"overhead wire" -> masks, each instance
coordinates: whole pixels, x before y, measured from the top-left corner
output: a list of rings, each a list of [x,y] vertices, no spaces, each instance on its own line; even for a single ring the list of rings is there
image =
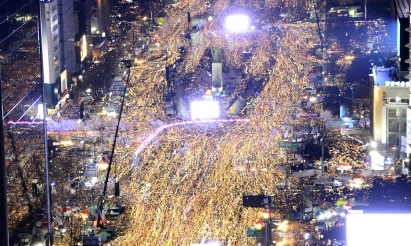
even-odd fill
[[[7,1],[2,2],[0,5],[1,6],[10,0],[5,0]]]
[[[11,33],[6,37],[2,40],[0,41],[0,45],[1,44],[11,36],[21,29],[21,28],[29,22],[30,22],[32,18],[31,18],[22,24],[16,29],[14,29],[12,33]]]

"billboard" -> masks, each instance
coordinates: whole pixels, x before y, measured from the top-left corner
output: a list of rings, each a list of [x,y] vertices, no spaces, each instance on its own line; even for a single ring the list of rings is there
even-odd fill
[[[375,213],[349,213],[346,218],[346,228],[347,246],[361,246],[368,245],[379,246],[392,245],[401,246],[410,245],[409,238],[409,228],[411,228],[411,214]]]
[[[80,39],[80,58],[82,62],[87,56],[88,54],[88,52],[87,39],[85,33]]]
[[[61,85],[60,83],[60,92],[63,92],[68,88],[67,83],[68,85],[67,80],[67,70],[63,70],[65,71],[61,72],[60,77],[61,80],[60,81]]]
[[[408,106],[407,111],[407,119],[406,128],[407,126],[406,135],[406,143],[407,141],[406,148],[406,152],[408,157],[411,153],[411,120],[411,110]],[[410,98],[411,100],[411,96],[410,94]]]
[[[191,102],[191,107],[190,109],[191,113],[191,117],[193,120],[198,119],[209,119],[218,118],[220,114],[219,111],[219,105],[218,101],[210,100],[206,100],[202,101],[195,101]]]

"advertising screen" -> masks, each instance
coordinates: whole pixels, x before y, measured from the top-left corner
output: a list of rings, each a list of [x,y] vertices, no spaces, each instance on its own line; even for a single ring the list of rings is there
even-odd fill
[[[368,245],[379,246],[392,245],[401,246],[410,245],[409,232],[409,228],[411,228],[411,214],[373,214],[356,213],[352,214],[348,214],[346,218],[346,232],[347,246],[361,246]]]
[[[191,113],[191,117],[193,120],[200,119],[214,119],[219,117],[219,103],[216,101],[210,100],[207,100],[203,101],[195,101],[191,102],[191,109],[190,107]]]

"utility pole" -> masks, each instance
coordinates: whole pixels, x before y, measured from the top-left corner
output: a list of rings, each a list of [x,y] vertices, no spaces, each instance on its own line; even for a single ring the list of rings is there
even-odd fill
[[[324,140],[325,139],[321,138],[321,146],[322,150],[321,165],[321,171],[323,177],[324,175]]]
[[[271,198],[272,197],[268,196],[264,199],[264,203],[266,207],[266,210],[267,208],[269,213],[268,217],[268,220],[264,223],[266,223],[265,243],[266,246],[271,246],[272,242],[272,228],[271,230],[272,224],[272,220],[271,211],[272,207]]]
[[[44,84],[44,76],[43,63],[42,36],[45,31],[42,26],[43,20],[42,13],[40,12],[44,11],[42,7],[43,2],[39,0],[37,4],[38,8],[38,23],[39,51],[41,63],[41,70],[42,92],[42,100],[43,108],[42,106],[43,114],[43,126],[44,148],[45,170],[45,180],[46,194],[47,226],[47,231],[46,246],[53,245],[53,232],[51,228],[51,192],[49,178],[49,160],[48,151],[47,124],[46,117],[47,119],[46,100],[46,96]]]
[[[0,148],[0,161],[1,165],[0,170],[0,185],[1,189],[0,194],[1,192],[0,203],[0,212],[2,215],[0,221],[0,235],[2,235],[0,238],[0,245],[9,246],[9,239],[8,220],[7,197],[7,189],[6,166],[4,146],[4,143]],[[1,99],[0,104],[1,121],[0,128],[0,141],[4,141],[4,135],[3,104]],[[1,66],[1,61],[3,57],[0,56],[0,68]],[[0,85],[0,95],[2,95],[2,90]],[[1,82],[1,68],[0,70],[0,84]]]
[[[103,191],[99,204],[99,212],[97,220],[97,225],[100,225],[101,213],[103,209],[103,199],[105,199],[110,174],[111,168],[113,162],[117,138],[118,138],[118,134],[120,126],[121,118],[123,110],[125,98],[125,94],[129,85],[131,72],[131,68],[133,65],[131,60],[122,60],[122,61],[125,65],[128,71],[127,79],[126,80],[126,84],[123,93],[120,109],[119,111],[117,124],[115,132],[114,139],[112,146],[111,154],[105,180],[104,184]]]

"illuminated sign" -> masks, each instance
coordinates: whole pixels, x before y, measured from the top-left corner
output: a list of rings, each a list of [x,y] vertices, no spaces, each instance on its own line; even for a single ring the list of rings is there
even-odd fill
[[[61,92],[65,91],[67,88],[67,71],[65,70],[60,74],[61,84]]]
[[[80,40],[80,56],[82,62],[85,58],[86,58],[88,53],[88,49],[86,35],[83,35]]]

